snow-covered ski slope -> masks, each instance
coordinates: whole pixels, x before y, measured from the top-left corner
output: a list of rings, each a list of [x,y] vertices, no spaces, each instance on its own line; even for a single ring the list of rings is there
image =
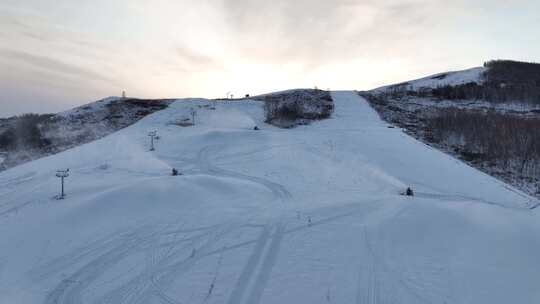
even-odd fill
[[[372,92],[380,93],[400,87],[410,90],[416,91],[423,88],[435,88],[449,85],[454,86],[472,83],[482,84],[484,80],[483,75],[488,69],[484,67],[478,67],[470,69],[440,73],[426,77],[398,84],[385,86],[373,90]]]
[[[335,110],[333,118],[286,131],[263,123],[262,105],[256,101],[220,102],[213,111],[209,100],[181,100],[127,128],[94,142],[0,173],[0,303],[233,303],[540,303],[540,218],[530,197],[408,137],[399,130],[388,128],[366,102],[353,92],[334,92]],[[52,200],[60,186],[54,170],[68,167],[72,172],[66,181],[67,199]],[[197,107],[196,126],[182,128],[171,123],[188,116],[191,107]],[[154,152],[149,152],[148,131],[157,130],[160,136]],[[418,195],[412,198],[397,195],[410,185]],[[170,176],[171,167],[177,168],[183,176]]]

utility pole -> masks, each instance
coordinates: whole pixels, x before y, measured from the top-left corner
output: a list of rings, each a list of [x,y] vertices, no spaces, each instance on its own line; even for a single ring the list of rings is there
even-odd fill
[[[154,139],[157,135],[157,131],[152,131],[148,133],[148,135],[151,139],[151,146],[150,151],[154,151],[155,150],[154,145]]]
[[[57,170],[56,177],[62,178],[61,179],[61,193],[58,199],[64,199],[65,195],[64,190],[64,179],[68,177],[69,175],[69,169],[65,169],[67,170]]]

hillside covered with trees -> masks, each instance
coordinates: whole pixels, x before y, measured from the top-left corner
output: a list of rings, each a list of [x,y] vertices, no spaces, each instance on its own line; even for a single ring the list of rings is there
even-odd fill
[[[377,90],[361,93],[379,113],[383,119],[402,128],[409,134],[433,146],[457,157],[477,168],[516,186],[529,193],[540,197],[540,120],[540,64],[502,60],[495,60],[484,63],[485,69],[478,79],[470,82],[412,89],[410,83],[391,86],[384,90]],[[431,78],[443,80],[447,74],[440,74]]]

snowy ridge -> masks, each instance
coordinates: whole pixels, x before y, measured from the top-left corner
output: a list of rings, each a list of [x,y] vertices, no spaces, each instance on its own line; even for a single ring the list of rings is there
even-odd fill
[[[290,89],[278,91],[271,92],[269,93],[265,93],[253,96],[251,97],[254,98],[263,97],[268,96],[284,94],[289,93],[294,93],[303,91],[308,90],[314,90],[311,88],[298,88],[294,89]]]
[[[14,147],[7,146],[4,164],[0,168],[2,170],[42,157],[60,152],[79,145],[98,139],[115,132],[134,123],[145,116],[167,107],[173,101],[165,99],[149,100],[128,98],[110,97],[81,106],[49,117],[38,125],[40,140],[47,144],[39,145],[34,144],[32,148],[28,146],[19,147],[18,145]],[[0,134],[10,128],[8,123],[2,129],[0,126]],[[20,118],[12,118],[15,124]],[[0,154],[2,149],[0,145]]]
[[[426,77],[406,82],[393,85],[385,86],[375,89],[371,92],[380,93],[397,88],[401,88],[402,87],[409,90],[419,90],[423,88],[435,88],[449,85],[453,86],[471,83],[481,84],[483,80],[483,74],[487,69],[483,67],[478,67],[460,71],[456,71],[436,74]]]
[[[105,108],[108,105],[112,102],[123,99],[120,97],[111,96],[111,97],[104,98],[78,107],[73,108],[56,114],[57,116],[62,117],[68,119],[74,116],[79,115],[85,112],[102,112]]]
[[[332,92],[335,108],[332,118],[285,130],[265,124],[262,102],[253,100],[218,102],[202,99],[180,100],[126,128],[98,140],[0,173],[0,303],[403,303],[538,303],[540,296],[536,291],[540,273],[539,216],[531,197],[403,134],[399,129],[390,129],[356,92]],[[71,174],[66,181],[67,199],[53,200],[60,185],[55,170],[69,167]],[[180,126],[174,123],[189,115],[196,110],[195,126]],[[150,153],[148,131],[157,130],[156,150]],[[398,195],[409,185],[417,192],[415,198]],[[182,175],[171,176],[171,168],[177,168]]]

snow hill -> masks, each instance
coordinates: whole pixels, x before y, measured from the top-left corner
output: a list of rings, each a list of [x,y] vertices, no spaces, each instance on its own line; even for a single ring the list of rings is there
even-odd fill
[[[39,115],[34,119],[29,120],[22,116],[16,116],[5,119],[0,119],[0,171],[49,155],[55,154],[88,142],[98,139],[115,132],[136,122],[147,115],[167,107],[174,100],[160,99],[151,100],[130,98],[109,97],[60,113]],[[35,126],[35,131],[31,126]]]
[[[538,303],[540,274],[540,221],[532,198],[386,125],[362,98],[354,92],[332,92],[335,108],[332,118],[291,129],[280,129],[263,123],[264,115],[261,101],[218,102],[201,99],[180,100],[126,128],[101,139],[0,173],[0,303],[431,303]],[[69,167],[71,174],[66,181],[67,199],[53,200],[60,186],[55,171]],[[196,126],[182,127],[175,123],[189,117],[191,109],[197,109]],[[157,130],[156,151],[150,153],[148,131]],[[398,195],[409,185],[417,192],[415,198]],[[184,175],[170,176],[173,166]]]
[[[374,93],[378,93],[401,88],[414,91],[420,90],[424,88],[435,88],[449,85],[454,86],[470,83],[482,84],[483,80],[483,74],[488,70],[484,67],[471,68],[471,69],[441,73],[418,79],[393,85],[384,86],[371,91]]]

